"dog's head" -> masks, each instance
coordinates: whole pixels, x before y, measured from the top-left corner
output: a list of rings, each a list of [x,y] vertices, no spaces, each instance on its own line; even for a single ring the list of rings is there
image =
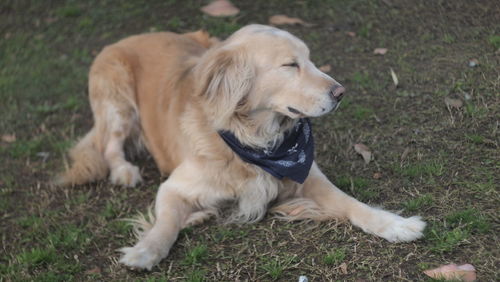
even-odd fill
[[[281,119],[280,124],[285,116],[292,120],[302,117],[316,117],[328,113],[337,107],[345,90],[341,85],[332,78],[318,69],[309,59],[309,49],[301,40],[287,32],[273,27],[261,25],[249,25],[241,29],[224,41],[208,50],[201,59],[196,69],[199,86],[198,93],[205,97],[210,115],[214,120],[216,129],[234,129],[235,123],[247,121],[246,125],[251,124],[256,128],[259,124],[264,127],[269,127],[265,131],[276,132],[276,128],[265,123],[276,123],[276,119]]]

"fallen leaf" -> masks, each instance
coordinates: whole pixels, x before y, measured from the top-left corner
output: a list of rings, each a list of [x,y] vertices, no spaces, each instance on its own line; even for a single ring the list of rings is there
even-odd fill
[[[372,177],[374,179],[381,179],[382,177],[382,173],[380,172],[375,172]]]
[[[360,143],[354,145],[354,150],[363,157],[364,160],[367,165],[371,160],[371,158],[372,154],[370,150],[366,145]]]
[[[444,101],[447,107],[449,108],[453,108],[458,109],[462,107],[463,106],[463,102],[459,99],[456,99],[445,97]]]
[[[45,22],[50,24],[51,23],[56,21],[57,19],[53,17],[49,17],[45,19]]]
[[[101,269],[98,267],[96,267],[85,271],[85,274],[99,274],[101,273]]]
[[[347,264],[344,262],[340,264],[339,267],[341,271],[344,275],[348,274],[347,269]]]
[[[345,31],[345,34],[351,37],[356,37],[356,33],[351,31],[347,31],[346,33]]]
[[[235,15],[239,13],[239,9],[233,5],[230,1],[226,0],[216,0],[201,8],[201,11],[211,16],[218,17],[234,16]]]
[[[1,140],[8,143],[12,143],[16,141],[16,135],[14,134],[5,134],[1,136]]]
[[[385,55],[387,53],[388,49],[386,48],[375,48],[373,52],[374,54],[379,55]]]
[[[320,71],[325,72],[330,72],[331,70],[331,66],[328,64],[321,66],[319,68]]]
[[[295,24],[302,25],[308,27],[312,26],[312,24],[306,22],[299,18],[291,17],[289,17],[285,15],[274,15],[269,18],[269,23],[273,25],[297,25]]]
[[[396,87],[397,87],[399,83],[398,78],[396,74],[392,68],[390,68],[390,71],[393,82],[395,86]]]
[[[458,266],[455,264],[447,264],[449,265],[444,265],[434,269],[424,271],[425,274],[430,277],[436,279],[457,280],[467,282],[471,282],[476,280],[476,272],[474,267],[470,264],[466,264]]]

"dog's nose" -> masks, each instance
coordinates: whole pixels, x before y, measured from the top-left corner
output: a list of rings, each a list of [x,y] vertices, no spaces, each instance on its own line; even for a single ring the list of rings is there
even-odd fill
[[[333,85],[329,92],[333,100],[340,101],[342,98],[346,89],[341,85],[340,84],[336,84],[334,85]]]

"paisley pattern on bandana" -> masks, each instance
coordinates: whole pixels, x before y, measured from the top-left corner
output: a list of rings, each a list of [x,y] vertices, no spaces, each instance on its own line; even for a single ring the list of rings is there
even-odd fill
[[[282,143],[274,148],[260,150],[251,148],[240,143],[238,139],[229,131],[220,131],[219,134],[229,147],[244,161],[258,166],[272,175],[279,179],[286,177],[298,183],[303,183],[308,175],[314,159],[314,142],[311,130],[311,125],[309,119],[305,118],[299,120],[293,128],[287,132]]]

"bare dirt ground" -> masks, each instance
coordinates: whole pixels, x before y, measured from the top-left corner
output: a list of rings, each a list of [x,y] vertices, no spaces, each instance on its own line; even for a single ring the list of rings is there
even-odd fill
[[[0,281],[129,281],[237,281],[296,281],[301,274],[313,281],[421,281],[426,279],[422,270],[449,263],[471,263],[476,267],[479,281],[499,281],[499,213],[500,153],[499,147],[500,85],[500,6],[498,1],[442,1],[378,0],[278,1],[274,0],[234,1],[241,11],[238,16],[226,18],[211,18],[198,11],[207,1],[156,0],[152,1],[23,1],[5,0],[0,3],[0,175]],[[222,39],[248,23],[267,23],[269,16],[283,14],[301,18],[315,26],[284,26],[310,45],[312,59],[318,66],[330,64],[330,74],[349,89],[338,112],[314,120],[314,131],[317,142],[317,161],[334,183],[360,200],[408,215],[421,214],[428,223],[425,238],[408,244],[393,244],[365,233],[347,223],[287,223],[269,217],[254,225],[219,225],[215,220],[183,231],[168,258],[150,272],[133,272],[117,264],[117,249],[134,242],[130,227],[122,220],[147,210],[162,179],[149,156],[138,159],[145,182],[135,189],[116,187],[104,182],[68,188],[52,187],[46,183],[64,167],[66,149],[91,127],[92,119],[87,100],[87,72],[93,58],[105,45],[132,34],[164,30],[186,32],[203,28]],[[375,157],[368,165],[352,148],[355,143],[367,144]],[[373,55],[374,48],[388,48],[385,55]],[[395,88],[390,72],[391,68],[400,82]]]

